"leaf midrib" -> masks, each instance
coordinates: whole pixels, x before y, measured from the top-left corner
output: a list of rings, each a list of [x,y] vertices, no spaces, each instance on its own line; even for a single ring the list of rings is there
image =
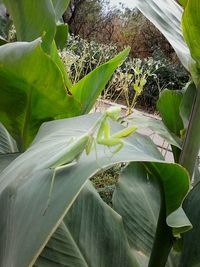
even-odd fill
[[[62,224],[64,228],[66,231],[67,232],[68,232],[71,238],[71,240],[76,248],[77,248],[77,250],[79,253],[80,257],[84,263],[86,265],[84,266],[90,267],[83,256],[83,255],[80,250],[77,244],[74,239],[69,230],[63,220],[62,223]]]

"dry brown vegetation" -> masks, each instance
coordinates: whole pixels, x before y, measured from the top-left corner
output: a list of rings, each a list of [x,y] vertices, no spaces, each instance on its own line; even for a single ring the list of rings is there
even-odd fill
[[[72,0],[68,10],[64,13],[64,20],[69,24],[71,33],[75,35],[79,35],[83,38],[89,40],[94,40],[102,43],[111,44],[116,44],[120,51],[125,46],[131,46],[131,56],[136,57],[145,58],[153,55],[154,51],[158,48],[170,59],[174,59],[174,52],[171,46],[165,38],[148,19],[145,18],[138,9],[131,10],[127,8],[121,9],[116,8],[105,11],[105,7],[108,7],[108,3],[104,0]]]

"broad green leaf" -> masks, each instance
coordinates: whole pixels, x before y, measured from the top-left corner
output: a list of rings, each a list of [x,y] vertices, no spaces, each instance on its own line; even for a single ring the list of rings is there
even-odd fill
[[[85,256],[89,261],[88,265],[96,267],[101,266],[117,267],[126,266],[139,266],[132,256],[130,248],[124,230],[121,216],[120,216],[103,201],[90,183],[88,183],[84,188],[76,201],[64,219],[64,220],[74,237],[74,238],[79,245]],[[113,247],[115,255],[113,258]]]
[[[200,182],[200,175],[199,162],[197,158],[196,167],[195,165],[194,175],[192,181],[192,185],[194,186],[198,183]]]
[[[178,0],[179,3],[184,7],[185,7],[188,1],[189,0]]]
[[[196,60],[199,64],[200,58],[200,50],[199,52],[200,44],[200,31],[199,26],[200,22],[199,11],[199,0],[191,0],[193,1],[188,1],[183,14],[182,23],[184,37],[189,48],[192,56],[194,60]]]
[[[62,50],[66,45],[67,40],[68,36],[68,25],[66,24],[57,24],[55,39],[56,44],[58,48]]]
[[[200,205],[199,207],[200,199],[200,183],[198,183],[190,192],[184,202],[184,209],[191,222],[193,226],[193,229],[187,233],[186,232],[183,236],[183,244],[180,263],[179,266],[182,267],[196,267],[200,266],[200,248],[199,244],[200,230],[199,217],[200,219]]]
[[[157,108],[160,114],[165,125],[169,130],[171,132],[179,138],[180,140],[183,139],[184,130],[184,126],[180,113],[180,107],[183,97],[183,96],[182,92],[165,89],[161,94],[158,101],[157,102]],[[179,159],[181,151],[180,149],[172,145],[172,149],[174,157],[175,162],[179,162]]]
[[[53,41],[51,52],[51,58],[58,67],[60,70],[62,74],[64,82],[65,85],[69,92],[70,87],[71,89],[72,84],[68,76],[64,65],[58,53],[58,52],[55,41]]]
[[[21,154],[18,153],[12,153],[8,154],[0,154],[0,173],[13,161]]]
[[[135,260],[130,249],[123,227],[121,217],[103,202],[96,191],[89,182],[84,187],[77,199],[65,217],[64,220],[54,234],[38,259],[35,265],[39,267],[50,266],[63,266],[98,267],[102,266],[117,267],[139,266]]]
[[[146,200],[143,195],[136,198],[134,202],[136,206],[137,208],[135,212],[138,210],[145,209],[146,203],[149,198],[149,203],[150,207],[146,211],[146,218],[138,218],[141,216],[137,213],[137,222],[131,222],[133,224],[135,223],[135,228],[139,220],[141,225],[143,219],[151,221],[154,225],[158,214],[154,211],[156,206],[160,202],[156,192],[155,180],[158,178],[162,184],[165,193],[165,197],[166,213],[167,217],[166,221],[168,225],[173,228],[173,232],[175,236],[179,234],[179,231],[186,231],[190,229],[191,225],[186,216],[182,217],[183,211],[181,207],[183,200],[187,193],[189,189],[188,184],[189,184],[187,172],[183,168],[178,165],[171,163],[153,163],[143,163],[148,172],[144,172],[144,169],[140,166],[134,164],[128,168],[128,170],[125,169],[125,173],[122,177],[122,183],[120,178],[118,187],[127,188],[132,188],[129,193],[138,194],[137,189],[133,189],[134,185],[140,187],[140,194],[142,189],[144,194],[146,194]],[[123,198],[125,194],[124,200],[121,200],[120,195],[114,195],[114,199],[115,207],[124,210],[124,214],[129,213],[126,209],[128,206],[125,202],[123,206],[120,201],[127,201],[132,196],[128,196],[128,191],[124,190]],[[141,247],[136,243],[134,246],[132,238],[131,244],[136,248],[149,253],[151,249],[152,241],[150,233],[146,238],[150,240],[145,245],[144,242],[137,240]],[[148,173],[150,174],[150,178],[154,177],[154,180],[149,182],[150,185],[146,184],[146,191],[143,183],[147,183],[148,179],[149,180]],[[149,230],[142,228],[141,231],[141,236],[144,235],[144,232]],[[145,228],[150,223],[146,222],[144,225]],[[158,200],[157,204],[155,204],[156,199]],[[141,181],[139,185],[138,179]],[[152,228],[152,235],[154,232]],[[140,235],[138,232],[138,239]],[[122,189],[116,189],[120,191]],[[139,204],[141,207],[137,207]],[[140,199],[143,198],[143,201]]]
[[[135,133],[124,141],[125,145],[120,151],[111,158],[103,146],[97,146],[97,161],[93,150],[87,157],[84,153],[76,164],[63,169],[57,172],[49,206],[44,214],[47,203],[51,180],[53,172],[48,166],[48,162],[51,161],[60,150],[66,147],[70,139],[81,136],[91,128],[99,117],[99,114],[90,114],[84,116],[44,123],[33,143],[21,156],[19,156],[0,174],[0,213],[2,218],[6,218],[6,220],[0,220],[0,228],[5,230],[0,232],[0,266],[5,266],[26,267],[33,264],[53,233],[57,228],[85,184],[88,178],[96,174],[99,170],[108,168],[119,162],[146,161],[163,162],[162,156],[150,139],[139,134]],[[176,181],[180,182],[179,179],[174,179],[177,175],[182,177],[180,188],[182,184],[189,188],[189,178],[183,169],[177,165],[171,165],[172,169],[169,173],[174,182],[174,186],[178,188]],[[116,123],[111,123],[112,134],[119,131],[124,128]],[[170,211],[176,212],[177,200],[175,204],[171,203]],[[179,202],[181,203],[182,192],[180,197]],[[178,173],[173,173],[175,169]]]
[[[41,47],[41,40],[39,39],[29,43],[24,42],[8,44],[0,47],[0,92],[1,96],[0,101],[0,120],[4,125],[8,131],[16,141],[20,150],[26,149],[35,136],[41,124],[45,121],[53,120],[54,119],[74,116],[80,114],[79,105],[66,91],[64,82],[60,71],[54,62],[43,51]]]
[[[98,115],[93,114],[86,116],[50,122],[43,125],[36,138],[32,146],[24,153],[8,166],[0,176],[0,210],[1,216],[8,219],[0,221],[0,228],[5,228],[0,233],[0,266],[9,266],[13,263],[15,267],[25,267],[34,262],[51,235],[60,223],[62,219],[89,177],[93,175],[98,171],[100,167],[107,168],[118,162],[142,159],[145,160],[162,160],[161,155],[150,140],[137,134],[127,139],[125,147],[117,154],[112,159],[104,154],[105,147],[98,147],[98,163],[94,152],[87,156],[83,155],[78,164],[70,168],[67,168],[57,174],[56,177],[52,195],[50,205],[45,214],[44,213],[46,207],[52,175],[52,170],[48,168],[47,162],[64,147],[67,145],[67,141],[74,137],[82,135],[87,130],[96,122]],[[117,131],[122,128],[117,124],[113,124],[113,130]],[[28,240],[27,246],[22,245]],[[23,221],[23,228],[21,226]]]
[[[144,166],[140,163],[131,163],[128,167],[124,169],[122,173],[116,186],[116,190],[113,196],[113,205],[115,210],[121,215],[123,219],[124,225],[131,248],[141,252],[148,256],[150,255],[153,243],[156,227],[159,211],[160,199],[159,190],[155,182],[155,181],[149,179],[148,175]]]
[[[191,57],[190,52],[184,40],[181,28],[181,21],[183,10],[181,6],[174,0],[136,0],[136,5],[145,16],[157,27],[170,43],[176,52],[180,60],[186,69],[189,70],[190,60],[191,62]]]
[[[72,267],[74,266],[79,267],[88,267],[88,265],[83,256],[78,245],[76,243],[72,235],[64,222],[61,222],[61,223],[56,230],[47,244],[39,257],[34,265],[34,267],[53,267],[57,266],[63,267],[67,266],[67,267],[71,266]]]
[[[17,39],[20,41],[32,41],[39,37],[44,36],[44,41],[42,45],[46,52],[50,53],[52,41],[53,41],[56,31],[55,13],[53,5],[50,0],[35,1],[29,0],[3,0],[13,20],[16,29],[17,35]]]
[[[79,81],[70,88],[70,91],[77,101],[79,101],[82,106],[82,109],[81,114],[84,114],[89,112],[93,106],[97,98],[100,94],[104,88],[114,72],[116,68],[120,65],[121,65],[128,55],[128,54],[130,50],[128,47],[112,59],[109,61],[96,68],[96,69],[92,71]]]
[[[196,96],[196,88],[194,84],[195,83],[190,83],[186,85],[186,88],[184,88],[184,91],[182,100],[180,106],[180,113],[184,126],[185,129],[187,129],[189,122],[190,115],[192,110],[192,105],[193,107],[194,100]]]
[[[182,206],[183,201],[187,194],[189,190],[189,176],[186,170],[181,166],[177,164],[169,163],[164,164],[151,162],[153,163],[145,163],[145,166],[151,175],[157,179],[162,182],[162,187],[164,192],[164,196],[166,209],[166,217],[167,215],[166,221],[167,225],[172,228],[173,235],[179,238],[181,233],[188,231],[193,227],[183,211]]]
[[[171,90],[165,89],[161,94],[157,103],[157,108],[161,116],[164,123],[168,129],[178,137],[181,137],[181,132],[184,128],[183,122],[181,117],[180,114],[180,105],[183,98],[183,96],[182,92],[178,91]]]
[[[0,154],[13,153],[14,153],[18,151],[17,146],[15,141],[10,135],[6,129],[2,124],[1,122],[0,125]]]
[[[138,251],[138,258],[139,256],[143,259],[146,259],[146,264],[143,264],[141,267],[148,266],[148,261],[152,250],[160,206],[160,196],[159,189],[158,185],[156,181],[151,175],[151,178],[142,163],[131,163],[128,167],[124,169],[121,175],[117,184],[116,189],[113,196],[113,202],[114,208],[122,217],[126,233],[132,250]],[[176,266],[175,264],[176,260],[173,254],[171,252],[168,262],[167,266]]]
[[[185,7],[182,20],[182,24],[183,34],[186,42],[190,50],[191,55],[195,62],[190,61],[192,66],[190,66],[194,81],[196,85],[197,85],[199,81],[200,67],[200,31],[199,26],[200,22],[199,9],[199,0],[192,0],[188,1]]]
[[[137,125],[139,129],[142,128],[148,128],[168,142],[168,143],[180,148],[180,141],[177,137],[176,135],[169,131],[162,121],[154,117],[146,116],[145,117],[144,113],[134,110],[134,113],[128,117],[128,122],[130,122],[130,124]]]
[[[63,14],[67,9],[68,6],[70,2],[70,0],[52,0],[52,2],[54,6],[56,17],[56,21],[57,21],[61,18]]]

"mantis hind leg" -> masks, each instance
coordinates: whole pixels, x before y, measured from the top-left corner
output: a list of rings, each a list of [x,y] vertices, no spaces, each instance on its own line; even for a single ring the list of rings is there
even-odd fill
[[[118,152],[123,148],[124,144],[122,141],[116,148],[113,152],[112,150],[112,155],[116,154]]]
[[[103,145],[109,148],[116,147],[114,151],[111,152],[113,155],[122,149],[124,145],[124,142],[118,138],[113,137],[115,138],[113,138],[112,135],[110,138],[98,140],[98,144]]]
[[[62,165],[53,169],[53,174],[51,180],[50,188],[47,201],[46,207],[43,214],[44,215],[50,204],[51,197],[53,190],[55,180],[56,172],[57,171],[63,169],[67,167],[73,166],[73,165],[77,164],[77,161],[72,161],[74,162],[71,162],[65,165]]]
[[[97,144],[95,140],[94,139],[94,144],[95,156],[97,164],[100,169],[103,169],[101,165],[99,163],[97,151]]]
[[[53,174],[51,180],[50,188],[47,201],[45,209],[43,215],[45,214],[50,204],[51,197],[53,189],[55,178],[56,173],[56,169],[54,169]]]

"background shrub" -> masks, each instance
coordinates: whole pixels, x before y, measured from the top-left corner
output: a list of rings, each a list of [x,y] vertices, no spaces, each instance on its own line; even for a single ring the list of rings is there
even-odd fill
[[[72,36],[69,36],[66,48],[60,54],[72,83],[75,83],[82,78],[91,71],[100,65],[106,62],[112,58],[117,54],[117,50],[116,46],[112,45],[99,44],[99,43],[92,41],[87,41],[78,36]]]
[[[159,95],[162,90],[166,88],[173,90],[177,90],[182,89],[185,83],[188,82],[189,76],[187,72],[181,64],[176,59],[174,60],[167,58],[160,48],[156,48],[152,57],[142,59],[129,57],[115,72],[105,89],[101,97],[113,101],[117,101],[128,106],[133,108],[136,104],[143,109],[154,112]],[[95,68],[109,60],[117,54],[117,47],[114,45],[109,45],[101,44],[97,42],[84,40],[79,36],[75,36],[71,35],[68,40],[66,47],[60,54],[72,83],[75,83]]]

